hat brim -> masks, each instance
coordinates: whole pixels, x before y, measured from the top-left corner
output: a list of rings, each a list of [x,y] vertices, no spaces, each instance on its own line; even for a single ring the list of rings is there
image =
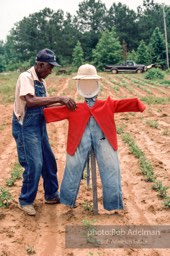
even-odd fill
[[[72,78],[75,80],[92,80],[90,79],[94,80],[98,80],[102,78],[99,76],[82,76],[78,75]]]
[[[56,62],[47,62],[50,64],[54,66],[61,66]]]

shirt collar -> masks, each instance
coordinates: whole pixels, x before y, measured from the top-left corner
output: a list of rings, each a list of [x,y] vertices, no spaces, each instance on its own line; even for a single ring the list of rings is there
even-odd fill
[[[97,96],[95,96],[91,98],[85,98],[86,103],[92,102],[96,102],[97,98]]]
[[[30,72],[33,78],[33,80],[39,81],[41,82],[44,80],[40,81],[36,73],[35,68],[33,65],[28,71],[29,72]]]

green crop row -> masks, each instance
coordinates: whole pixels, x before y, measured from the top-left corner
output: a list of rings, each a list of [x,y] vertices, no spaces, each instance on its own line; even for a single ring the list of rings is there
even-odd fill
[[[149,182],[154,182],[154,185],[151,187],[158,192],[158,195],[159,197],[164,199],[164,206],[166,207],[170,207],[170,198],[167,194],[167,189],[168,191],[169,187],[164,186],[161,181],[158,180],[154,172],[154,169],[151,163],[147,158],[145,154],[136,143],[134,139],[130,134],[126,133],[124,133],[124,128],[120,126],[118,127],[117,128],[117,133],[121,135],[121,137],[124,143],[128,145],[130,151],[139,161],[139,163],[140,169],[145,178],[146,181]]]

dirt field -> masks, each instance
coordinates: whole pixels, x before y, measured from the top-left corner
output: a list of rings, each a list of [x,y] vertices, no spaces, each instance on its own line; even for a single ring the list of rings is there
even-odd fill
[[[116,256],[120,255],[145,256],[166,256],[170,255],[170,250],[166,249],[92,249],[65,249],[65,229],[66,225],[82,225],[82,221],[86,219],[93,222],[97,225],[151,225],[170,224],[170,210],[164,206],[164,200],[159,197],[157,191],[152,189],[153,183],[147,181],[141,172],[138,159],[129,150],[128,146],[123,142],[121,134],[118,135],[119,147],[119,156],[121,168],[123,196],[125,205],[124,210],[108,212],[103,209],[102,200],[102,189],[99,174],[98,175],[98,183],[99,215],[94,216],[91,210],[87,210],[84,204],[86,201],[89,206],[92,201],[92,191],[87,189],[86,180],[82,180],[81,185],[75,209],[70,209],[62,205],[44,205],[42,181],[40,182],[38,194],[35,203],[35,207],[37,211],[37,215],[33,217],[26,216],[17,206],[17,199],[19,194],[22,180],[18,180],[15,186],[8,188],[14,199],[8,208],[0,208],[0,256],[25,256],[34,253],[39,256]],[[155,174],[164,186],[170,186],[170,146],[170,104],[165,102],[165,104],[146,104],[147,108],[143,113],[123,113],[115,115],[115,120],[118,127],[123,127],[125,132],[129,134],[134,138],[135,142],[143,152],[152,165]],[[103,73],[102,86],[101,94],[99,98],[104,99],[109,95],[113,98],[141,97],[162,98],[170,97],[170,88],[161,85],[151,84],[143,80],[143,75],[114,75]],[[15,143],[11,135],[11,125],[12,103],[8,104],[1,104],[0,129],[0,186],[6,186],[6,179],[9,178],[12,167],[17,160],[16,148]],[[65,148],[67,137],[67,120],[62,122],[54,123],[48,125],[49,138],[58,163],[58,175],[59,181],[61,184],[65,162]],[[48,88],[51,94],[69,95],[78,101],[82,101],[79,95],[77,95],[74,83],[69,76],[54,76],[48,79]],[[170,194],[170,190],[166,193]]]

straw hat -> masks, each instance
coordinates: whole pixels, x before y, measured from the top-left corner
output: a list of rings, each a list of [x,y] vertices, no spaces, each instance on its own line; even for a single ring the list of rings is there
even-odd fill
[[[78,75],[72,78],[76,80],[83,79],[93,79],[97,80],[101,79],[101,77],[97,75],[97,71],[95,67],[94,66],[89,64],[84,64],[86,65],[81,65],[78,70],[77,74]]]

